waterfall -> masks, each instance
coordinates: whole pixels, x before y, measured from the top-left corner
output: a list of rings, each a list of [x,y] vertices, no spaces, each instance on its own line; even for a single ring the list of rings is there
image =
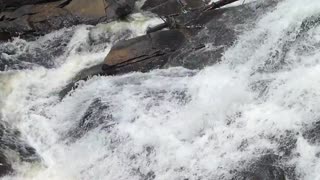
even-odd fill
[[[4,56],[12,65],[0,74],[0,97],[1,119],[19,130],[23,139],[36,149],[42,161],[35,163],[19,163],[14,166],[18,173],[4,177],[8,179],[104,179],[130,180],[230,179],[238,172],[243,170],[255,160],[266,154],[274,154],[285,157],[281,162],[281,166],[294,169],[294,176],[287,175],[288,180],[293,178],[309,180],[320,179],[320,132],[317,139],[312,138],[320,118],[320,24],[315,20],[320,14],[320,1],[310,0],[282,0],[274,9],[259,17],[253,28],[239,35],[235,44],[225,51],[221,62],[201,70],[190,70],[180,67],[156,70],[146,73],[135,72],[116,76],[95,76],[86,81],[80,81],[78,87],[61,100],[58,92],[65,87],[79,71],[102,62],[111,47],[115,42],[144,34],[147,27],[161,20],[141,14],[132,14],[130,22],[115,22],[93,26],[82,25],[53,32],[33,41],[28,41],[17,38],[11,42],[0,44]],[[54,55],[54,40],[64,41],[64,48]],[[41,51],[40,56],[49,55],[44,60],[36,55]],[[25,56],[28,61],[23,62],[18,59]]]

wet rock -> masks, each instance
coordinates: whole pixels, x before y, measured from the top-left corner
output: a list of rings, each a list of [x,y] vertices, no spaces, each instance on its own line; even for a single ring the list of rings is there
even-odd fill
[[[77,88],[78,86],[78,82],[82,80],[85,81],[89,79],[91,77],[98,75],[106,75],[106,71],[105,73],[102,69],[103,64],[99,64],[94,66],[83,70],[78,73],[69,84],[62,89],[59,93],[59,94],[60,99],[62,99],[72,90]]]
[[[41,160],[36,151],[36,150],[29,145],[23,140],[22,141],[21,135],[19,131],[11,127],[8,123],[1,121],[0,122],[0,176],[6,175],[7,174],[13,172],[13,169],[11,165],[13,163],[28,162],[32,163],[36,162],[40,162]],[[8,153],[10,153],[10,156],[8,156]]]
[[[177,30],[169,30],[167,31],[163,31],[157,32],[142,36],[132,39],[118,42],[115,46],[113,46],[109,54],[107,55],[103,69],[108,75],[114,74],[125,73],[133,71],[140,71],[145,72],[156,68],[160,68],[167,62],[168,58],[171,54],[177,50],[186,42],[186,38],[184,34]]]
[[[259,3],[254,3],[233,7],[207,11],[199,16],[198,17],[192,14],[185,18],[181,17],[177,21],[184,24],[183,26],[188,28],[189,33],[196,34],[191,38],[190,43],[186,44],[178,51],[171,56],[169,62],[163,67],[182,66],[191,69],[200,69],[218,62],[221,60],[224,51],[234,44],[238,35],[253,27],[255,21],[259,16],[273,7],[275,2],[271,1],[267,4],[263,5]],[[201,28],[200,31],[196,28]]]
[[[310,143],[315,144],[320,144],[320,121],[318,121],[314,123],[313,122],[312,127],[310,127],[303,133],[303,137],[309,141]]]
[[[13,170],[10,164],[7,159],[4,155],[0,153],[0,177],[7,175],[13,172]]]
[[[160,16],[166,16],[171,15],[180,14],[186,11],[191,10],[198,9],[205,6],[207,4],[203,2],[205,1],[199,0],[147,0],[144,4],[141,9],[143,10],[150,11]]]
[[[13,11],[7,11],[0,13],[0,33],[8,33],[12,36],[31,34],[44,34],[61,28],[79,24],[96,24],[100,22],[104,22],[122,18],[132,12],[134,8],[135,0],[122,0],[118,1],[114,0],[94,0],[90,1],[84,0],[58,0],[60,1],[49,2],[38,4],[34,4],[22,6]]]
[[[279,157],[271,154],[272,155],[268,155],[264,156],[256,162],[254,163],[246,170],[237,174],[236,176],[231,179],[234,180],[286,180],[285,171],[278,165]]]
[[[70,141],[74,141],[80,138],[84,135],[91,130],[100,126],[105,131],[107,131],[115,125],[115,123],[113,120],[112,113],[108,111],[110,111],[109,105],[105,102],[102,102],[100,98],[99,100],[98,98],[92,101],[86,110],[82,115],[82,116],[76,126],[67,133],[67,137]],[[72,137],[71,139],[69,138]]]
[[[278,0],[274,0],[266,2],[257,2],[235,7],[204,11],[198,9],[170,17],[166,18],[166,24],[162,24],[148,30],[150,34],[125,41],[122,41],[115,45],[107,56],[105,62],[103,69],[108,74],[114,74],[125,73],[133,71],[139,71],[144,72],[158,68],[167,68],[177,66],[182,66],[191,69],[200,69],[216,63],[220,61],[225,50],[231,46],[236,41],[236,37],[247,29],[253,26],[256,19],[275,5]],[[147,1],[144,7],[158,7],[154,1]],[[170,31],[153,32],[164,27],[167,27],[175,29]],[[175,1],[161,1],[160,6],[169,2],[177,2]],[[155,44],[159,40],[164,45]],[[180,35],[172,35],[175,33]]]
[[[67,46],[74,32],[71,30],[67,30],[62,33],[52,36],[48,37],[44,37],[35,41],[30,40],[30,41],[21,40],[21,39],[11,42],[2,43],[0,46],[0,71],[11,70],[29,69],[41,66],[47,68],[52,68],[58,66],[62,59],[57,59],[61,56],[67,51]]]

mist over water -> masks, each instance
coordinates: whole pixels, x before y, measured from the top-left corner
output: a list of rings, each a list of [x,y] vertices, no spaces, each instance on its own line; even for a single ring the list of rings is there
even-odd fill
[[[179,67],[153,71],[148,73],[134,73],[118,76],[96,76],[85,82],[81,81],[78,87],[62,100],[59,99],[58,93],[80,70],[102,62],[113,43],[122,38],[129,38],[143,34],[148,25],[159,22],[159,19],[149,18],[139,14],[133,16],[133,20],[128,23],[119,22],[95,27],[79,26],[71,30],[63,30],[49,34],[33,42],[23,42],[27,47],[33,47],[50,40],[54,36],[61,36],[66,31],[72,31],[64,53],[52,59],[50,67],[37,66],[29,66],[23,70],[9,70],[0,74],[1,118],[21,130],[22,135],[37,151],[42,159],[40,164],[16,164],[17,174],[4,178],[9,179],[143,179],[167,180],[172,179],[230,179],[235,175],[235,170],[240,171],[262,155],[270,153],[287,157],[280,162],[286,167],[294,167],[296,179],[314,180],[320,178],[319,144],[310,142],[303,134],[319,121],[320,113],[320,23],[313,20],[320,15],[320,1],[310,0],[282,0],[275,9],[261,16],[253,28],[240,35],[236,43],[224,53],[222,62],[202,70],[189,70]],[[283,143],[284,139],[293,139],[296,144],[288,156]],[[109,38],[110,43],[99,43],[100,38]],[[13,44],[24,41],[16,38]],[[88,44],[90,38],[94,45]],[[7,47],[9,43],[0,46]]]

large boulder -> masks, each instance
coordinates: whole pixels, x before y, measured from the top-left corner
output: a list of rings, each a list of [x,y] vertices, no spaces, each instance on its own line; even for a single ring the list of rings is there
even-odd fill
[[[12,35],[38,34],[42,34],[65,27],[69,27],[78,24],[96,24],[100,22],[110,21],[115,19],[122,18],[132,12],[135,4],[135,0],[122,0],[118,1],[114,0],[94,0],[90,1],[84,0],[60,0],[58,1],[28,5],[24,5],[13,11],[7,11],[0,13],[0,33],[8,33]]]
[[[125,73],[133,71],[140,71],[145,72],[151,69],[160,68],[167,62],[168,58],[171,54],[177,50],[186,42],[186,38],[184,34],[177,30],[169,30],[165,31],[161,31],[138,37],[133,39],[121,41],[114,45],[105,60],[105,65],[104,63],[103,70],[108,74],[114,74]]]

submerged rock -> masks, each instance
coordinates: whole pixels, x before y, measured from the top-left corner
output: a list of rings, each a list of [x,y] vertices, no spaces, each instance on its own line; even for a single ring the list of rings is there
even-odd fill
[[[231,179],[234,180],[286,180],[285,171],[278,165],[279,157],[271,154],[272,155],[268,155],[264,156],[260,159],[254,163],[246,170],[237,174],[236,176]]]
[[[41,161],[35,149],[29,145],[23,140],[22,141],[21,135],[19,131],[11,127],[8,123],[1,121],[0,122],[0,177],[5,175],[14,171],[12,167],[12,163],[28,162],[32,163],[33,162],[39,162]]]
[[[195,35],[191,37],[190,43],[186,44],[178,51],[171,56],[169,61],[164,67],[166,68],[174,66],[182,66],[191,69],[200,69],[210,65],[212,65],[220,61],[223,56],[223,52],[234,44],[240,34],[253,27],[255,22],[259,15],[264,13],[274,6],[277,3],[274,1],[270,1],[266,4],[252,3],[238,6],[207,11],[199,16],[191,15],[193,16],[184,19],[180,18],[179,21],[185,23],[184,26]],[[201,28],[200,31],[196,28]]]
[[[33,34],[44,34],[54,30],[79,24],[95,24],[102,22],[109,21],[124,17],[132,12],[135,4],[135,0],[123,0],[119,1],[111,0],[94,0],[90,1],[84,0],[61,0],[59,1],[49,2],[38,4],[24,5],[13,11],[7,11],[0,13],[0,33],[9,33],[11,36]]]
[[[318,121],[314,123],[313,122],[312,127],[308,128],[303,134],[303,137],[309,141],[310,143],[315,144],[320,144],[320,121]]]
[[[86,111],[82,114],[82,116],[75,127],[70,130],[67,134],[68,139],[71,141],[79,139],[91,130],[98,127],[102,125],[102,129],[108,131],[108,129],[113,127],[116,124],[113,119],[112,114],[109,109],[109,105],[104,102],[100,101],[102,100],[98,98],[97,99],[93,99]],[[72,139],[69,138],[72,137]]]
[[[106,71],[105,73],[102,69],[103,64],[99,64],[94,66],[93,66],[89,68],[85,69],[81,71],[74,77],[70,83],[61,90],[59,91],[59,95],[60,99],[63,99],[72,89],[76,89],[78,87],[78,83],[77,82],[82,80],[86,81],[87,80],[91,77],[98,75],[106,75]]]
[[[7,175],[13,172],[12,166],[11,165],[8,161],[6,157],[2,154],[0,152],[0,177]]]

